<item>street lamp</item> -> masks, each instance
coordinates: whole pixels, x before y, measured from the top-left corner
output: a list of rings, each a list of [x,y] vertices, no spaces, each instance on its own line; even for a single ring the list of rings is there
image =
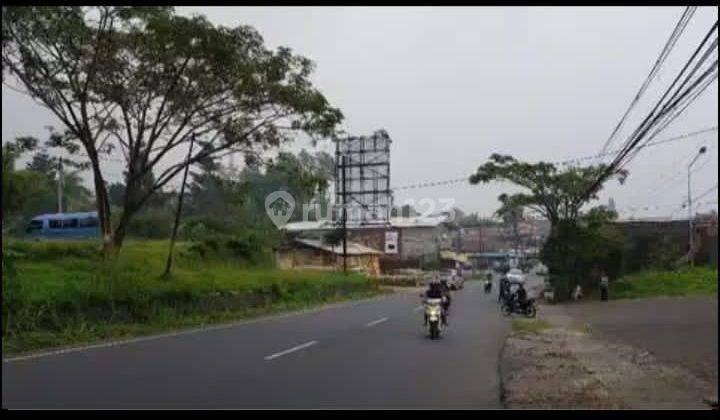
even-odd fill
[[[688,166],[688,217],[689,239],[689,248],[688,257],[690,266],[694,265],[693,251],[694,247],[693,217],[692,210],[691,182],[691,169],[693,165],[697,160],[700,156],[706,152],[706,147],[703,145]]]

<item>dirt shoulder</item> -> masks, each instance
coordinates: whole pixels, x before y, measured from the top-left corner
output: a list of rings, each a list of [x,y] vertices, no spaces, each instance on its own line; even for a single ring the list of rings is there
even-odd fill
[[[539,317],[551,324],[550,328],[534,332],[512,332],[507,339],[501,355],[500,370],[503,403],[507,408],[626,409],[650,408],[655,409],[708,409],[709,405],[702,401],[713,393],[713,384],[696,376],[685,368],[663,364],[649,353],[626,344],[606,341],[594,335],[587,325],[564,313],[562,307],[542,306]]]
[[[593,301],[562,305],[563,312],[578,322],[589,323],[592,327],[592,334],[607,341],[627,344],[650,352],[661,362],[686,368],[696,375],[714,384],[718,383],[718,296],[686,296],[684,297],[659,297],[636,299],[622,299],[605,302]]]

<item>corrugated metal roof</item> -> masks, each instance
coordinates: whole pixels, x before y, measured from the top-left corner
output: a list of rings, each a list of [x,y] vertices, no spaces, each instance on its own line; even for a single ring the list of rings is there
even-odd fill
[[[390,228],[406,228],[429,227],[435,227],[440,225],[448,219],[442,215],[438,217],[412,217],[408,218],[402,217],[395,217],[390,219]],[[281,228],[290,232],[295,232],[313,230],[332,230],[338,227],[331,221],[304,221],[288,223]],[[347,225],[348,229],[368,229],[377,228],[383,226],[363,225]]]
[[[335,254],[342,255],[342,245],[333,247],[324,243],[320,240],[297,238],[296,242],[318,249],[321,249]],[[380,254],[380,252],[376,250],[355,242],[347,242],[347,255],[357,255]]]

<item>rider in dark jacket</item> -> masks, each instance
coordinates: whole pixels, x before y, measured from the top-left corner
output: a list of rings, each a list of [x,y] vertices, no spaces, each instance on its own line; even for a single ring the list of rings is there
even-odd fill
[[[450,288],[447,282],[447,280],[441,280],[440,285],[443,295],[446,299],[446,305],[445,309],[448,309],[451,303]]]
[[[522,283],[520,283],[517,290],[514,295],[514,297],[519,306],[523,308],[526,303],[527,299],[527,293]]]
[[[429,284],[429,288],[426,290],[425,294],[425,298],[428,299],[438,299],[442,298],[443,294],[442,288],[441,287],[439,283],[434,283],[434,282]]]
[[[510,297],[510,288],[508,278],[504,276],[500,279],[498,301],[501,302],[506,299]]]

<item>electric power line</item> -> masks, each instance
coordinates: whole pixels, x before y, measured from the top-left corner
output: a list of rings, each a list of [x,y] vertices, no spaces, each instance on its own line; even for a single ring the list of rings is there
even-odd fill
[[[690,19],[694,13],[697,7],[692,6],[688,6],[683,13],[670,36],[666,42],[660,54],[650,72],[632,101],[609,137],[605,142],[601,150],[600,154],[604,154],[624,124],[632,110],[643,95],[665,61],[670,52],[674,47],[681,34],[685,29]]]
[[[623,162],[628,155],[640,144],[651,129],[658,126],[666,127],[677,115],[668,119],[668,115],[679,107],[679,103],[690,95],[693,102],[699,95],[689,94],[697,92],[697,86],[701,84],[700,93],[710,84],[703,84],[714,72],[716,78],[717,60],[686,89],[681,91],[700,67],[709,57],[707,50],[668,100],[665,100],[701,51],[710,37],[717,29],[717,20],[697,48],[652,110],[626,141],[621,151],[610,166],[611,170],[619,170],[630,160]],[[713,45],[717,45],[717,35],[716,38]],[[656,130],[654,135],[660,132]]]
[[[657,182],[650,185],[651,188],[654,184],[656,187],[651,189],[645,199],[646,201],[654,197],[659,193],[665,191],[670,186],[674,185],[677,181],[681,179],[680,176],[686,174],[686,164],[682,164],[683,169],[675,171],[670,178],[665,180],[661,177]],[[707,154],[707,159],[699,165],[691,169],[690,173],[693,174],[700,171],[713,160],[710,154],[718,145],[713,145]],[[688,162],[695,156],[696,152],[694,150],[692,155],[681,160]],[[673,166],[677,166],[674,163]]]
[[[445,180],[433,181],[427,181],[419,183],[393,187],[392,190],[404,190],[431,187],[445,185],[450,185],[458,183],[467,182],[470,176],[466,176],[461,178],[454,178]],[[709,132],[718,130],[718,126],[715,126],[688,133],[649,143],[642,146],[644,148],[680,141],[692,137]],[[614,150],[603,154],[598,154],[552,162],[557,164],[566,165],[576,162],[581,162],[595,159],[601,156],[616,154],[618,151]]]
[[[606,179],[621,170],[623,166],[630,161],[625,159],[645,140],[645,144],[647,144],[646,136],[652,129],[662,125],[666,122],[668,117],[680,107],[680,103],[688,97],[695,99],[700,95],[693,95],[698,91],[702,92],[710,84],[704,84],[712,75],[716,77],[717,65],[717,59],[686,88],[685,87],[689,82],[693,75],[708,58],[709,54],[705,53],[695,67],[689,74],[685,75],[686,71],[698,56],[713,33],[717,32],[718,22],[716,21],[665,92],[642,122],[622,145],[621,150],[607,167],[585,191],[586,196],[594,194]],[[666,102],[666,100],[683,76],[686,77]]]

